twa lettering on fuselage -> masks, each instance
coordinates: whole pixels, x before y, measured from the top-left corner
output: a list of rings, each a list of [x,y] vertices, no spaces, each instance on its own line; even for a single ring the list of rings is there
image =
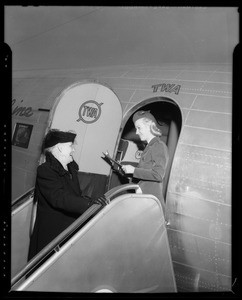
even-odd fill
[[[77,123],[78,122],[82,120],[84,123],[88,123],[88,124],[96,122],[99,118],[101,114],[101,107],[103,103],[99,103],[93,100],[90,100],[85,102],[80,106],[79,111],[79,119],[77,119]]]
[[[153,91],[153,92],[157,92],[159,88],[160,93],[161,92],[166,92],[170,93],[174,92],[177,96],[180,90],[181,86],[181,85],[165,83],[161,83],[161,84],[152,85]]]

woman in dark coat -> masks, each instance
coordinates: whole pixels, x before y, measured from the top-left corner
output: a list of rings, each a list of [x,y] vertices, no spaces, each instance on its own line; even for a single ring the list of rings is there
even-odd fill
[[[139,163],[137,167],[133,167],[132,165],[124,165],[123,169],[125,173],[132,174],[134,179],[135,178],[139,180],[138,184],[144,194],[151,194],[157,197],[162,205],[163,211],[165,214],[165,203],[163,195],[163,181],[165,174],[169,158],[168,149],[166,145],[160,138],[162,134],[158,127],[155,119],[153,115],[148,111],[139,111],[134,114],[133,119],[134,124],[136,128],[136,134],[138,134],[141,140],[147,142],[147,145],[142,154]]]
[[[37,212],[33,232],[30,239],[30,245],[29,249],[28,260],[32,258],[43,248],[72,223],[94,203],[106,204],[105,200],[103,197],[90,201],[90,198],[83,196],[80,188],[77,175],[78,169],[77,163],[73,160],[72,155],[74,148],[74,142],[76,134],[69,132],[65,132],[57,130],[50,130],[45,137],[43,144],[43,148],[45,152],[46,161],[42,164],[38,166],[35,189],[35,200],[37,200]]]

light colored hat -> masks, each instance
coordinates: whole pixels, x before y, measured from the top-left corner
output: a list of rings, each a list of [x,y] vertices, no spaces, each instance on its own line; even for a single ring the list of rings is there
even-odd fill
[[[155,124],[157,124],[156,120],[152,114],[151,115],[150,111],[146,111],[140,110],[142,111],[137,111],[133,116],[133,122],[135,123],[138,119],[145,118],[152,120]]]

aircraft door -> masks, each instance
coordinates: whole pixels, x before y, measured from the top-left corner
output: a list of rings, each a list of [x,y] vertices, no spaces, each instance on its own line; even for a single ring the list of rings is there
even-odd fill
[[[122,119],[122,109],[118,98],[112,90],[102,84],[91,82],[80,83],[79,81],[63,91],[55,103],[50,115],[51,121],[50,128],[54,128],[62,130],[74,130],[77,134],[76,140],[77,144],[75,148],[74,157],[79,166],[79,171],[83,172],[100,174],[105,175],[109,175],[110,167],[101,157],[103,152],[107,150],[112,158]]]

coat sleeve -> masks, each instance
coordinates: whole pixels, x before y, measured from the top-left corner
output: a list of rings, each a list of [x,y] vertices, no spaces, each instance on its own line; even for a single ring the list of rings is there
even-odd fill
[[[166,167],[169,159],[167,148],[165,144],[161,143],[156,143],[150,148],[151,156],[150,154],[151,159],[150,161],[146,161],[143,166],[139,167],[139,166],[135,168],[134,172],[133,177],[143,180],[152,181],[162,182],[166,171]]]
[[[83,213],[88,207],[88,203],[90,199],[80,196],[76,195],[71,189],[67,189],[64,185],[58,174],[54,170],[40,166],[37,170],[37,182],[39,190],[42,195],[50,205],[54,208],[63,210],[67,212],[76,213]]]

